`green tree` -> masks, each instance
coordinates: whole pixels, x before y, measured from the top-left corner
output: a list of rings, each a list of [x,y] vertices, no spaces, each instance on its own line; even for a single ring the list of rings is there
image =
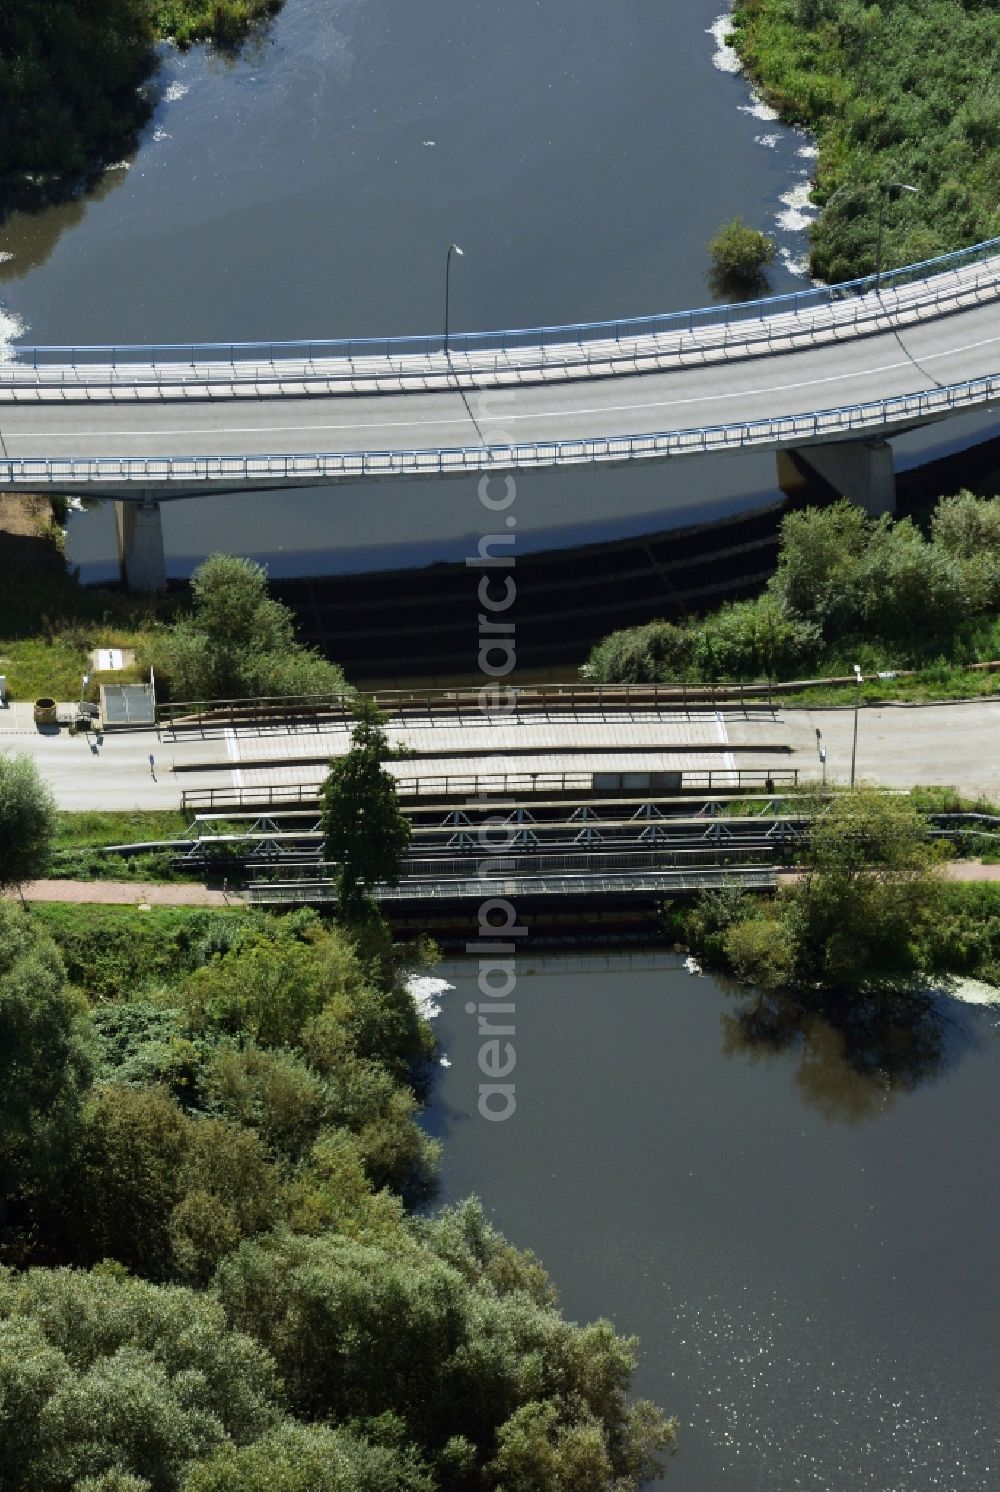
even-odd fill
[[[926,968],[930,961],[928,937],[944,898],[944,886],[936,871],[943,850],[929,837],[926,820],[905,796],[863,785],[836,795],[811,823],[804,876],[792,890],[789,913],[797,940],[799,973],[822,985],[857,988],[907,978]]]
[[[181,1492],[435,1492],[438,1483],[412,1452],[373,1444],[346,1430],[287,1422],[273,1432],[248,1446],[223,1445],[208,1460],[192,1465],[185,1475]]]
[[[765,269],[774,261],[776,250],[774,242],[768,235],[745,224],[740,216],[736,216],[722,227],[709,244],[713,275],[722,289],[729,288],[744,291],[757,289],[762,283]]]
[[[51,793],[41,778],[33,761],[27,756],[7,756],[0,753],[0,888],[20,885],[41,875],[47,867],[56,824],[56,811]]]
[[[193,612],[169,629],[153,650],[153,662],[166,678],[174,698],[193,700],[275,697],[344,693],[347,687],[341,669],[296,641],[292,611],[268,595],[266,570],[250,560],[217,553],[198,566],[191,579]]]
[[[45,1197],[54,1197],[66,1180],[79,1137],[81,1106],[89,1085],[92,1068],[91,1036],[82,1002],[67,986],[64,968],[54,943],[21,909],[0,900],[0,1221],[6,1225],[8,1248],[14,1244],[15,1230],[25,1229]]]
[[[110,1085],[97,1093],[89,1109],[75,1192],[77,1204],[75,1256],[88,1263],[107,1256],[152,1279],[206,1282],[220,1259],[244,1238],[268,1229],[278,1217],[280,1179],[256,1133],[220,1119],[188,1117],[161,1089],[138,1090]]]
[[[395,780],[381,764],[395,755],[383,728],[385,719],[372,700],[364,698],[355,706],[355,723],[349,752],[333,761],[323,789],[323,825],[326,856],[339,864],[338,889],[342,906],[349,911],[363,903],[370,888],[379,883],[398,884],[401,861],[411,837],[410,823],[400,809]]]
[[[206,1294],[146,1284],[109,1269],[92,1272],[35,1269],[20,1275],[0,1274],[0,1486],[21,1492],[70,1492],[88,1477],[104,1492],[131,1492],[135,1482],[159,1492],[176,1492],[185,1467],[226,1444],[245,1445],[269,1434],[283,1420],[273,1361],[260,1345],[229,1329],[219,1305]]]

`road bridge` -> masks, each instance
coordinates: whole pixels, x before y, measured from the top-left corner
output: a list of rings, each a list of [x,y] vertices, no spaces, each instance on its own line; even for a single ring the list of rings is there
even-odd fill
[[[119,538],[127,577],[136,588],[154,589],[164,580],[158,504],[161,498],[355,481],[438,477],[596,463],[639,462],[753,447],[804,452],[821,474],[872,512],[890,511],[895,497],[889,436],[963,411],[992,409],[1000,396],[1000,340],[995,311],[1000,295],[1000,239],[874,278],[744,304],[606,323],[430,338],[215,346],[23,348],[0,371],[0,485],[119,498]]]

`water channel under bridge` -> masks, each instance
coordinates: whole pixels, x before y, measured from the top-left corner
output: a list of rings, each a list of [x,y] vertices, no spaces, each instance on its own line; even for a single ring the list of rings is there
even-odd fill
[[[164,577],[158,503],[162,498],[346,482],[437,477],[599,463],[630,463],[752,448],[798,451],[826,480],[874,513],[893,508],[893,457],[885,437],[963,412],[991,409],[1000,398],[999,239],[942,258],[855,282],[746,303],[607,323],[427,337],[311,343],[19,348],[14,360],[0,366],[0,485],[119,499],[119,543],[130,584],[154,589]]]

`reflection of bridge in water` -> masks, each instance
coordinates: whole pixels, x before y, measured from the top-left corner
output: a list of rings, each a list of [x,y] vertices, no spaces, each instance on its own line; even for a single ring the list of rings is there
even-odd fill
[[[129,579],[142,588],[163,583],[158,499],[220,492],[639,461],[757,448],[799,451],[827,480],[875,513],[893,507],[893,458],[885,437],[961,412],[991,408],[1000,394],[994,307],[1000,298],[1000,240],[872,279],[739,305],[601,324],[451,336],[362,341],[167,347],[22,348],[0,371],[1,485],[119,498],[119,533]]]

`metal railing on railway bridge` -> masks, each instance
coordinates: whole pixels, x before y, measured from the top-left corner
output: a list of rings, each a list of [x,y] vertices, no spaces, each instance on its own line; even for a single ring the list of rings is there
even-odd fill
[[[595,772],[520,772],[485,774],[447,774],[396,779],[403,808],[422,801],[446,803],[458,799],[483,797],[514,798],[553,794],[599,795],[594,785]],[[250,787],[193,788],[182,791],[182,812],[210,811],[247,807],[263,809],[316,804],[323,782],[309,783],[281,783]],[[721,768],[681,769],[681,792],[692,796],[722,792],[734,794],[797,788],[799,774],[797,768]],[[614,789],[616,797],[629,793],[638,800],[650,796],[650,787],[637,784]],[[632,777],[651,774],[626,773],[617,775]]]

